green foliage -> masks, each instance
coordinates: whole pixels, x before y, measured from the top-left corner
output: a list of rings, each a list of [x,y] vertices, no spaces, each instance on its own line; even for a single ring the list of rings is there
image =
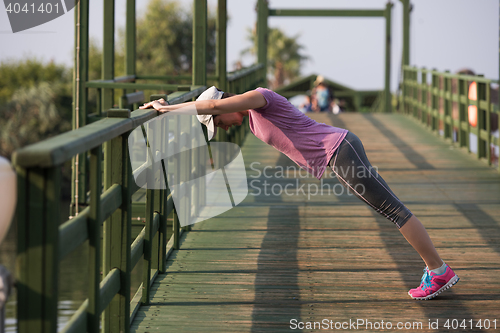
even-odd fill
[[[167,75],[192,74],[192,58],[193,18],[192,11],[187,11],[182,8],[179,2],[167,0],[151,0],[148,4],[144,15],[137,20],[137,73],[145,75]],[[209,11],[207,33],[207,72],[215,72],[216,20],[215,15]],[[123,29],[119,35],[120,54],[122,55],[125,43]]]
[[[70,70],[63,65],[56,64],[52,62],[45,64],[35,59],[27,59],[20,61],[15,61],[13,60],[0,63],[0,105],[7,103],[11,98],[16,90],[20,88],[28,88],[33,87],[42,82],[61,83],[70,83],[72,79]]]
[[[71,129],[72,79],[71,70],[62,65],[56,64],[52,62],[45,64],[35,59],[28,59],[24,60],[4,62],[0,64],[0,155],[10,158],[11,153],[15,150],[29,144],[34,143],[67,130]]]
[[[2,129],[0,139],[0,154],[9,157],[14,150],[29,144],[37,142],[49,137],[71,129],[71,124],[70,120],[71,109],[63,106],[65,104],[63,100],[67,92],[66,87],[62,84],[52,84],[48,82],[43,82],[31,87],[23,87],[18,89],[13,95],[9,103],[0,106],[0,128]]]
[[[278,28],[268,28],[268,68],[267,72],[270,79],[270,87],[275,88],[289,83],[294,79],[300,76],[300,70],[303,62],[309,58],[308,56],[301,54],[301,50],[305,48],[297,42],[299,35],[291,37],[287,36],[283,31]],[[255,30],[247,29],[248,33],[247,40],[252,41],[252,46],[242,51],[242,55],[248,54],[257,55],[257,35]]]

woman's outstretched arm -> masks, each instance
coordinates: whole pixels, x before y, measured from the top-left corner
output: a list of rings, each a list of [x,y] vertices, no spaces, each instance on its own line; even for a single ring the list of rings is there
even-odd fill
[[[186,108],[186,113],[192,112],[192,107],[194,107],[198,115],[207,114],[214,115],[237,112],[244,111],[251,109],[261,108],[267,104],[267,102],[262,94],[254,90],[242,94],[219,100],[204,100],[171,105],[167,105],[164,100],[160,100],[147,103],[140,107],[140,109],[145,109],[153,107],[155,109],[160,112],[182,111],[181,108]]]

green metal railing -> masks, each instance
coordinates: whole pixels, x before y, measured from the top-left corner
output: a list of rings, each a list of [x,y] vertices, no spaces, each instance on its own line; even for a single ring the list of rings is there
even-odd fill
[[[498,129],[500,125],[499,109],[498,104],[492,103],[492,84],[498,84],[498,80],[487,79],[481,76],[461,75],[415,67],[403,66],[404,76],[399,112],[411,115],[416,118],[430,129],[449,140],[455,145],[466,149],[471,152],[469,138],[471,133],[477,135],[476,155],[478,159],[485,159],[491,166],[492,162],[492,152],[491,145],[498,146],[500,140],[492,134],[492,127]],[[473,126],[470,121],[468,109],[469,105],[476,106],[477,110],[477,125]],[[472,81],[477,83],[477,100],[469,99],[469,91]]]
[[[88,267],[82,267],[82,274],[88,274],[88,297],[65,326],[62,332],[99,332],[101,327],[106,332],[128,332],[130,323],[140,304],[148,304],[151,285],[158,273],[164,272],[166,268],[166,258],[172,250],[178,248],[180,235],[189,228],[180,229],[172,198],[168,190],[146,190],[145,215],[145,226],[134,240],[131,235],[132,195],[140,189],[135,183],[127,145],[127,139],[132,130],[157,116],[156,110],[119,110],[109,109],[106,117],[93,123],[16,151],[12,157],[18,176],[18,204],[17,211],[18,233],[17,277],[18,299],[18,333],[57,332],[57,318],[59,279],[58,274],[61,260],[82,244],[89,240]],[[88,175],[90,192],[88,206],[75,217],[60,224],[62,166],[78,154],[89,157]],[[261,81],[262,65],[256,65],[228,76],[228,84],[236,93],[252,89]],[[167,96],[169,103],[174,104],[192,100],[204,90],[205,86],[192,86],[190,91],[175,92]],[[228,141],[241,145],[249,128],[245,124],[227,134],[220,130],[216,139]],[[135,296],[130,295],[131,271],[143,257],[143,281]],[[186,168],[186,172],[199,172],[194,169]],[[191,126],[200,126],[194,120]]]

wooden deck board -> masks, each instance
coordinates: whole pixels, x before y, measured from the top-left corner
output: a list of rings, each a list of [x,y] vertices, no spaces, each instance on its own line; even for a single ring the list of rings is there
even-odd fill
[[[197,224],[182,239],[181,250],[175,251],[169,259],[167,273],[159,276],[152,287],[151,305],[141,307],[132,325],[132,332],[313,332],[326,331],[318,328],[291,330],[290,319],[306,322],[320,322],[325,319],[337,322],[360,320],[423,323],[418,332],[437,332],[428,326],[429,321],[440,320],[440,332],[446,319],[497,319],[497,327],[500,331],[500,177],[497,172],[428,132],[415,122],[403,116],[393,115],[340,114],[337,118],[321,114],[313,116],[319,121],[347,128],[360,137],[370,160],[401,200],[422,220],[442,257],[454,268],[461,279],[457,285],[434,300],[421,302],[413,301],[407,294],[407,290],[419,284],[423,264],[418,255],[406,242],[394,225],[371,210],[356,198],[347,194],[321,193],[313,195],[306,188],[327,184],[332,187],[339,184],[335,178],[325,175],[322,183],[311,177],[293,177],[293,172],[276,174],[279,170],[293,165],[288,159],[250,135],[242,149],[250,182],[255,180],[245,201],[235,208],[219,216]],[[264,195],[263,181],[277,187],[289,185],[291,195]],[[260,173],[266,165],[269,178]],[[303,184],[306,192],[295,190]]]

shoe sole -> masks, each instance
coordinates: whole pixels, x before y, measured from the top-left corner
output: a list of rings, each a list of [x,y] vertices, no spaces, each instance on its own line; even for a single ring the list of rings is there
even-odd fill
[[[408,292],[409,295],[415,300],[428,300],[433,298],[437,296],[443,292],[444,291],[450,288],[456,284],[459,280],[459,278],[456,274],[454,277],[449,280],[446,284],[437,291],[425,297],[414,297]]]

